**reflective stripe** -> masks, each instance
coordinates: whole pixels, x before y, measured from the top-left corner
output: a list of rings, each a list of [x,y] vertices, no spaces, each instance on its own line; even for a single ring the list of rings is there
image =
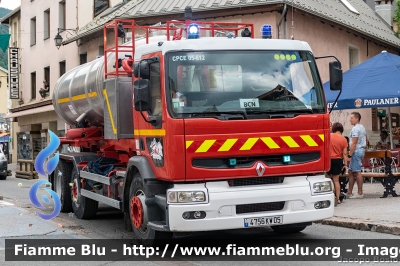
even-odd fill
[[[292,137],[288,136],[282,136],[281,139],[291,148],[297,148],[301,146],[297,145],[299,144],[295,142]]]
[[[84,99],[88,98],[86,96],[86,94],[79,94],[81,95],[76,95],[71,98],[71,101],[75,101]],[[70,98],[63,98],[58,100],[58,103],[65,103],[70,102]],[[90,92],[92,93],[88,93],[88,97],[91,98],[98,96],[97,92]]]
[[[318,144],[313,140],[311,136],[307,135],[303,135],[301,136],[300,136],[308,146],[313,147],[318,147]]]
[[[145,129],[143,130],[134,130],[134,135],[147,136],[164,136],[166,135],[166,131],[164,129],[150,130]]]
[[[281,147],[270,137],[264,137],[266,138],[261,138],[262,141],[271,149],[277,149]]]
[[[320,137],[323,142],[324,140],[324,134],[319,134],[319,138]]]
[[[260,138],[249,138],[246,142],[240,149],[241,151],[246,150],[251,150],[251,149],[254,145],[259,139]]]
[[[187,149],[192,145],[194,141],[186,141],[186,149]]]
[[[186,140],[186,148],[189,153],[221,152],[236,151],[249,151],[253,149],[256,149],[261,151],[267,149],[280,149],[308,147],[316,147],[323,146],[324,138],[324,134],[316,134],[312,135],[304,135],[282,136],[265,137],[255,138],[235,138],[207,140]],[[260,140],[263,142],[258,142]],[[209,150],[213,147],[211,151]]]
[[[218,151],[220,152],[225,151],[229,151],[237,141],[239,139],[229,139],[225,141],[225,142]]]
[[[112,113],[111,108],[108,97],[107,92],[106,90],[103,90],[103,94],[104,94],[107,106],[107,107],[109,114],[111,122],[112,128],[114,135],[118,134],[117,133],[117,129],[115,127],[114,121]]]
[[[204,141],[200,147],[196,150],[196,153],[202,153],[207,152],[216,141],[217,140],[207,140],[205,141]]]

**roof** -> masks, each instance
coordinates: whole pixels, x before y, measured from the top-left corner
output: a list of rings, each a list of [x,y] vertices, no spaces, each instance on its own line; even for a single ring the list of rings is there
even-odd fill
[[[8,73],[8,70],[2,67],[0,67],[0,71],[2,71],[6,73]]]
[[[287,4],[303,11],[344,26],[365,35],[396,47],[400,47],[400,39],[395,36],[393,31],[389,25],[382,21],[378,15],[362,0],[347,0],[360,14],[355,14],[346,7],[341,0],[332,0],[328,1],[320,0],[166,0],[162,1],[146,0],[132,0],[113,12],[103,17],[99,16],[79,30],[67,40],[64,41],[64,45],[89,35],[102,29],[104,24],[116,18],[140,18],[153,16],[161,16],[175,14],[183,14],[186,6],[191,6],[194,12],[206,11],[222,9],[229,9],[253,6],[259,6],[275,4]]]
[[[8,19],[12,16],[17,13],[21,10],[21,6],[20,6],[16,8],[9,13],[5,16],[1,18],[0,19],[0,23],[7,22],[4,24],[8,24]]]

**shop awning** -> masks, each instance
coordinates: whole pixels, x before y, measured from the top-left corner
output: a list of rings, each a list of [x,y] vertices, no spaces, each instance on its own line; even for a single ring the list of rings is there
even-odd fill
[[[36,114],[45,112],[50,111],[54,111],[54,106],[52,105],[46,105],[48,106],[44,106],[32,109],[22,111],[18,112],[12,113],[7,114],[4,118],[10,118],[19,117],[23,116]]]
[[[10,133],[0,133],[0,142],[9,142],[9,137]]]

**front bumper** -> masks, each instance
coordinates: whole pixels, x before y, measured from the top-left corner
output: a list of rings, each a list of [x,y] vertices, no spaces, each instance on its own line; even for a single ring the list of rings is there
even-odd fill
[[[244,228],[244,218],[252,218],[265,217],[283,215],[283,224],[289,224],[309,222],[315,221],[332,217],[334,212],[334,196],[333,192],[319,195],[312,195],[310,187],[310,182],[315,182],[330,181],[323,176],[316,176],[307,178],[306,176],[297,176],[295,177],[286,177],[283,183],[279,184],[260,185],[254,186],[230,187],[226,181],[218,182],[209,182],[205,184],[206,189],[208,192],[208,202],[200,204],[168,204],[168,221],[170,231],[176,232],[222,230]],[[255,212],[236,214],[236,205],[276,202],[281,202],[285,202],[283,209],[275,211]],[[183,212],[201,211],[206,213],[205,219],[197,219],[185,220],[182,216]],[[186,184],[184,185],[175,185],[174,189],[187,190],[185,191],[204,189],[204,184]],[[330,201],[330,207],[323,209],[315,209],[314,204],[318,201]]]
[[[6,161],[0,161],[0,176],[7,176],[8,162]]]

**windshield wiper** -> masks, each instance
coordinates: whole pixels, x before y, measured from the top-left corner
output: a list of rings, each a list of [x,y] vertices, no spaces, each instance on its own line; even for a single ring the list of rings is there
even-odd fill
[[[189,114],[193,116],[213,117],[215,117],[215,115],[221,115],[228,120],[238,118],[238,115],[240,115],[240,117],[244,119],[248,119],[247,117],[247,113],[243,111],[212,111],[214,110],[206,111],[208,110],[201,112],[186,113],[184,114]],[[230,115],[232,116],[224,116],[222,115],[227,115],[225,114]]]
[[[253,111],[249,111],[246,113],[251,114],[263,114],[268,115],[269,118],[287,118],[294,117],[307,113],[313,114],[315,112],[311,109],[301,109],[299,110],[273,110]]]

